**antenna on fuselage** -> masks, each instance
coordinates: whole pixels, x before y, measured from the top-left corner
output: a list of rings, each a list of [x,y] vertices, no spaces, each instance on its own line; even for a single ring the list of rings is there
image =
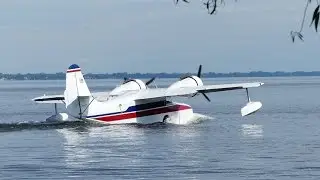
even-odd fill
[[[145,82],[146,87],[147,86],[151,84],[153,82],[155,82],[153,81],[157,78],[156,77],[152,77],[152,78]],[[122,84],[124,84],[128,82],[133,80],[133,79],[125,77],[123,78],[124,80]]]

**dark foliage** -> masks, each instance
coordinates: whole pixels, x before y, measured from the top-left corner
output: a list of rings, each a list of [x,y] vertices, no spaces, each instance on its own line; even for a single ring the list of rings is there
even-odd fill
[[[305,7],[302,22],[299,31],[291,31],[290,33],[292,41],[295,42],[296,37],[298,37],[302,42],[304,37],[302,34],[305,22],[307,11],[312,3],[316,4],[315,5],[311,22],[310,27],[313,25],[314,25],[315,31],[318,32],[319,18],[320,14],[319,7],[320,7],[319,0],[306,0],[306,5]],[[210,15],[216,14],[217,11],[219,7],[220,6],[225,4],[225,1],[223,0],[202,0],[201,2],[205,7]],[[189,1],[185,0],[174,0],[175,2],[175,4],[177,4],[181,1],[182,2],[189,3]],[[238,0],[233,0],[236,1]]]

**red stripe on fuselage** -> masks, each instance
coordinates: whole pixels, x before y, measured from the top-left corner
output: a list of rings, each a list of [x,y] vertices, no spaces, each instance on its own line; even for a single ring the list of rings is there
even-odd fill
[[[124,120],[133,118],[142,117],[148,116],[155,115],[172,112],[184,110],[191,109],[191,107],[184,105],[175,105],[173,106],[163,107],[154,109],[139,111],[137,112],[127,113],[102,117],[92,118],[100,121],[110,122],[111,121]]]
[[[81,71],[80,67],[79,69],[75,69],[67,70],[67,73],[76,72]]]

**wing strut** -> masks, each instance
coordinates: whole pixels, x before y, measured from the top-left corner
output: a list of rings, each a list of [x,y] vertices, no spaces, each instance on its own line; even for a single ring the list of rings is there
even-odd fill
[[[247,99],[249,103],[250,101],[251,103],[250,97],[248,92],[248,88],[246,88]]]
[[[56,116],[58,113],[57,107],[57,103],[54,103],[55,113]]]

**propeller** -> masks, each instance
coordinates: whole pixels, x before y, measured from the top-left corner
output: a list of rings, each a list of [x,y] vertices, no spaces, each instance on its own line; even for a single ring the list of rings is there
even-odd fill
[[[205,93],[201,92],[201,93],[207,100],[207,101],[211,102],[211,101],[207,95]]]
[[[199,93],[200,93],[204,96],[207,101],[211,102],[211,101],[207,95],[203,92],[198,92],[191,97],[193,97],[197,95]],[[202,65],[199,65],[197,76],[197,77],[201,78],[202,69]],[[181,80],[186,78],[190,76],[183,76],[179,78],[181,79]]]
[[[201,78],[202,69],[202,65],[199,65],[197,76],[197,77]],[[200,93],[205,97],[206,100],[207,98],[207,101],[211,102],[211,101],[207,95],[203,92]]]
[[[202,66],[201,64],[198,69],[197,76],[197,77],[201,78]],[[186,75],[181,76],[180,79],[181,80],[182,80],[191,76],[191,75],[186,74]]]
[[[154,77],[152,78],[145,83],[146,85],[147,86],[153,82],[156,78],[157,77]]]
[[[202,65],[200,65],[198,69],[198,71],[197,75],[200,79],[201,77]]]

